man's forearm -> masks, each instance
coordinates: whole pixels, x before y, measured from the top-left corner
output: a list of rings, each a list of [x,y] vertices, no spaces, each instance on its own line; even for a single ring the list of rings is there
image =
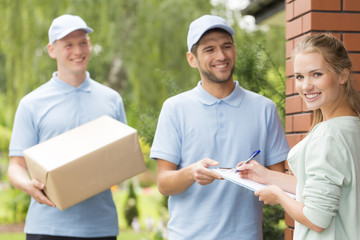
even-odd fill
[[[26,164],[24,158],[20,157],[11,157],[8,169],[8,175],[10,183],[16,188],[27,193],[27,189],[26,187],[30,181],[30,178],[28,174]]]
[[[179,194],[183,192],[189,188],[195,181],[193,177],[192,176],[192,171],[191,166],[189,166],[179,170],[165,170],[158,174],[158,188],[161,193],[166,196],[171,195]]]

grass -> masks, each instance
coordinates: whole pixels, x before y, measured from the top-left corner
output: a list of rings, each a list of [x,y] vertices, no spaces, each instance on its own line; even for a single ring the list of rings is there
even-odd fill
[[[24,240],[25,238],[25,234],[21,233],[0,233],[0,240]]]
[[[150,188],[137,188],[136,190],[138,203],[139,215],[139,221],[141,229],[146,229],[145,218],[153,218],[155,227],[161,221],[167,221],[168,217],[168,212],[161,204],[163,200],[163,196],[159,193],[156,187]],[[113,191],[114,200],[117,208],[119,219],[119,223],[120,229],[126,229],[127,227],[126,221],[124,217],[124,213],[123,211],[127,195],[127,191],[118,189]]]

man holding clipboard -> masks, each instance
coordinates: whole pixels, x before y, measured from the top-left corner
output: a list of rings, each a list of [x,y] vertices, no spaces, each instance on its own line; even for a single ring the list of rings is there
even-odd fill
[[[201,80],[194,89],[170,98],[165,101],[160,114],[150,157],[157,160],[158,174],[158,187],[161,193],[169,196],[169,205],[170,219],[168,225],[169,239],[173,240],[180,239],[220,239],[225,240],[229,239],[258,240],[262,239],[262,209],[263,205],[251,191],[225,181],[214,181],[222,178],[221,175],[212,170],[213,167],[235,167],[238,162],[247,158],[256,149],[260,149],[262,153],[256,161],[272,170],[283,171],[284,167],[283,162],[286,158],[289,150],[275,104],[270,100],[258,94],[243,89],[238,82],[233,80],[233,74],[236,56],[236,49],[233,39],[234,31],[222,17],[206,15],[197,19],[190,24],[188,35],[188,46],[187,59],[190,66],[199,70]]]

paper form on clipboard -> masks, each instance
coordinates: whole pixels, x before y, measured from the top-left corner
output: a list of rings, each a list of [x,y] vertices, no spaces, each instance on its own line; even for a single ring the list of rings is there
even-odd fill
[[[256,182],[248,179],[242,178],[241,178],[239,174],[235,172],[235,169],[215,168],[217,169],[211,169],[214,171],[218,173],[225,179],[253,191],[256,191],[266,187],[267,185]],[[295,199],[296,197],[294,194],[284,191],[292,198]]]

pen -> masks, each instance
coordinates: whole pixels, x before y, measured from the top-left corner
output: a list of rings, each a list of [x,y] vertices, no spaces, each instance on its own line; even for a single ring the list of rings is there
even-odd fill
[[[246,164],[250,161],[254,159],[260,152],[260,150],[256,150],[258,151],[253,152],[249,158],[244,162],[242,163],[244,164],[240,165],[240,167],[245,164]],[[238,170],[236,170],[236,173],[240,171]]]

